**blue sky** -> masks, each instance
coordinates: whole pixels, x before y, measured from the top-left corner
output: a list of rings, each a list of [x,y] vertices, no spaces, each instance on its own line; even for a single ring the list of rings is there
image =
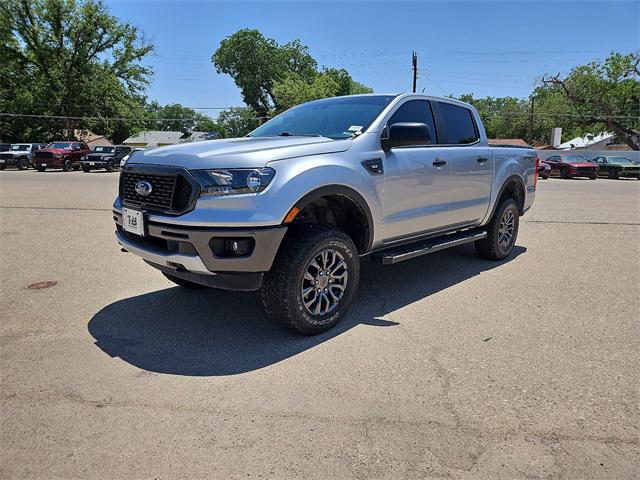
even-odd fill
[[[222,39],[242,28],[255,28],[282,44],[297,38],[306,44],[320,65],[346,68],[354,78],[382,93],[408,92],[411,87],[411,50],[418,51],[420,75],[418,90],[433,95],[472,93],[476,96],[528,96],[537,77],[545,73],[567,73],[573,66],[606,56],[609,51],[629,52],[640,49],[640,1],[570,2],[515,1],[511,2],[359,1],[352,2],[306,1],[291,2],[153,1],[110,0],[106,2],[113,14],[138,26],[156,46],[156,52],[148,62],[156,72],[147,94],[162,104],[175,102],[192,107],[242,106],[241,95],[230,77],[216,73],[209,59]],[[215,117],[215,111],[202,111]]]

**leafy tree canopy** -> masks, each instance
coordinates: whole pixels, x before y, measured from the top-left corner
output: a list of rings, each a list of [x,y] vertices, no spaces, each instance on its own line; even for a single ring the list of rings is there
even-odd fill
[[[300,103],[315,99],[347,94],[371,92],[372,90],[353,80],[345,69],[326,69],[318,71],[316,62],[309,53],[309,49],[298,40],[280,45],[274,39],[266,38],[257,30],[243,29],[223,40],[211,59],[218,73],[229,74],[240,89],[245,103],[254,110],[256,116],[265,117],[273,110],[278,112]]]
[[[135,27],[112,16],[102,2],[87,0],[1,0],[0,5],[0,77],[3,87],[0,91],[0,106],[3,111],[82,117],[141,117],[142,94],[152,70],[140,63],[153,48]],[[101,128],[108,134],[128,128],[135,128],[135,125],[95,120],[78,125],[72,121],[24,119],[6,120],[0,122],[5,140],[30,138],[42,140],[63,136],[75,128]]]
[[[261,121],[254,110],[248,107],[233,107],[220,113],[217,119],[217,124],[223,138],[234,138],[244,136],[259,126]]]
[[[575,68],[563,79],[559,74],[542,78],[540,87],[534,92],[548,103],[553,102],[566,107],[569,113],[574,114],[568,121],[576,125],[600,127],[616,134],[619,139],[635,150],[640,150],[640,54],[636,53],[627,54],[613,53],[603,61],[596,61]]]

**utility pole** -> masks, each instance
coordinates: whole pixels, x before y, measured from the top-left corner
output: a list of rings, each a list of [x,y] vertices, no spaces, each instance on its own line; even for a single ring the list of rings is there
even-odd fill
[[[413,79],[413,86],[412,90],[414,94],[416,92],[417,74],[417,54],[414,50],[412,53],[412,59]]]
[[[533,136],[533,130],[534,110],[534,104],[535,98],[533,95],[531,98],[530,104],[529,125],[529,142],[532,142]]]

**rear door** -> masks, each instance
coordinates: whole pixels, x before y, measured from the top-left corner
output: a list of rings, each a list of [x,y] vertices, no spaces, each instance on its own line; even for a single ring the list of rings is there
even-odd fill
[[[438,135],[430,102],[422,99],[410,99],[399,106],[387,121],[387,128],[395,123],[408,122],[424,123],[430,128],[432,138],[430,143],[426,145],[395,147],[385,152],[384,167],[384,240],[389,241],[441,228],[447,224],[447,190],[449,186],[450,165],[439,159],[440,148],[433,145],[438,143]]]
[[[478,223],[483,219],[489,207],[493,174],[493,158],[491,150],[480,138],[480,132],[473,113],[470,109],[460,105],[444,102],[436,102],[436,110],[438,127],[443,137],[442,157],[451,164],[451,176],[449,192],[449,222],[453,225],[462,225]]]

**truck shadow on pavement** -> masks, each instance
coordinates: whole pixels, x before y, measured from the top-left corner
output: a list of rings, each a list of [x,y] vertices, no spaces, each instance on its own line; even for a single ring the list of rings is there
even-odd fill
[[[230,292],[215,290],[190,290],[179,287],[169,288],[118,301],[103,308],[89,322],[88,329],[98,347],[112,357],[117,357],[139,368],[152,372],[194,376],[214,376],[240,374],[268,366],[288,358],[336,337],[361,324],[382,327],[392,327],[399,324],[380,317],[513,260],[527,250],[517,245],[508,259],[496,262],[477,257],[472,247],[464,246],[385,267],[363,260],[359,290],[347,317],[334,329],[313,337],[301,336],[286,330],[266,318],[257,292]]]

